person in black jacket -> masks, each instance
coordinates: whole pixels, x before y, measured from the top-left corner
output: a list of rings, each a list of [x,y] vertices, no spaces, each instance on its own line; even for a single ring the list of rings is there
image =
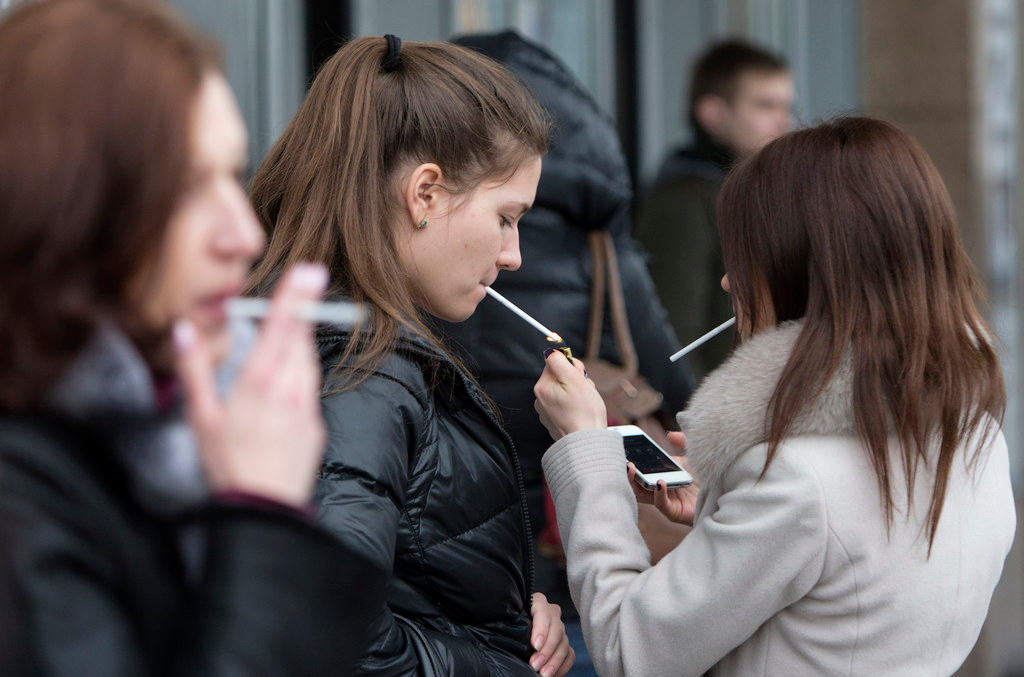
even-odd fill
[[[0,341],[0,564],[3,623],[17,635],[0,643],[0,675],[347,675],[363,650],[369,603],[384,587],[383,572],[315,524],[307,510],[326,435],[318,406],[319,376],[310,328],[292,310],[321,296],[328,276],[321,266],[306,264],[289,271],[235,381],[218,395],[213,368],[232,346],[224,303],[237,292],[265,240],[235,176],[245,158],[245,129],[210,45],[162,4],[139,0],[46,0],[13,11],[0,26]],[[179,394],[187,394],[187,422]]]
[[[614,126],[566,67],[548,51],[510,31],[462,37],[453,41],[494,58],[522,78],[554,121],[551,148],[545,160],[534,207],[521,222],[523,266],[514,276],[502,276],[494,287],[545,325],[558,332],[580,357],[585,349],[590,303],[592,263],[587,238],[589,230],[608,230],[615,244],[630,328],[639,361],[639,371],[663,396],[663,410],[669,421],[685,404],[695,384],[685,360],[669,363],[668,356],[680,347],[646,269],[646,252],[630,237],[632,197],[628,169]],[[551,439],[533,411],[533,387],[543,363],[544,337],[495,302],[485,302],[474,316],[461,324],[446,324],[443,329],[498,405],[512,432],[524,471],[534,525],[544,526],[543,481],[540,460]],[[611,319],[605,318],[600,358],[621,364],[613,339]]]
[[[396,37],[353,39],[320,69],[305,102],[254,177],[250,196],[271,236],[268,253],[254,274],[254,288],[263,289],[294,259],[325,262],[333,277],[329,293],[369,303],[372,313],[368,324],[350,332],[320,328],[318,340],[325,378],[323,405],[330,441],[317,488],[322,524],[392,574],[388,591],[374,602],[370,645],[359,667],[362,675],[564,675],[574,662],[557,606],[534,592],[534,568],[523,481],[514,447],[485,394],[426,325],[430,317],[456,321],[469,318],[500,271],[519,268],[518,221],[533,202],[548,128],[534,101],[506,70],[486,58],[447,43],[403,43]]]

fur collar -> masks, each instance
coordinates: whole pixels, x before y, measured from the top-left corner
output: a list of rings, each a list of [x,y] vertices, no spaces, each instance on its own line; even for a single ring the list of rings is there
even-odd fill
[[[687,408],[676,417],[687,438],[687,458],[698,479],[708,485],[721,479],[735,460],[750,448],[766,440],[765,422],[768,404],[803,326],[802,321],[791,321],[761,332],[738,347],[726,361],[706,378],[691,398]],[[848,355],[840,364],[819,397],[799,415],[791,430],[791,435],[856,435],[852,400],[853,362]]]

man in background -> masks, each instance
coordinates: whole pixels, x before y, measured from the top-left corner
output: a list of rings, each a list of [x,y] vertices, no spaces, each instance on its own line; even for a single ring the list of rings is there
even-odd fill
[[[730,300],[719,284],[724,272],[716,220],[716,199],[730,165],[755,152],[792,128],[793,82],[786,63],[780,57],[743,42],[732,40],[712,45],[695,63],[692,74],[687,111],[694,141],[667,155],[652,189],[640,209],[634,236],[652,253],[651,274],[678,338],[685,344],[733,316]],[[689,355],[691,367],[698,381],[720,364],[731,348],[733,332],[729,330]]]

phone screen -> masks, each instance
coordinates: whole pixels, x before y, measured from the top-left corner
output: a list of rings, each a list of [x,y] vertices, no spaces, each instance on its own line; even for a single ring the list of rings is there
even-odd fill
[[[626,459],[633,463],[642,475],[672,472],[679,472],[680,468],[676,465],[657,447],[648,439],[642,435],[628,435],[623,437]]]

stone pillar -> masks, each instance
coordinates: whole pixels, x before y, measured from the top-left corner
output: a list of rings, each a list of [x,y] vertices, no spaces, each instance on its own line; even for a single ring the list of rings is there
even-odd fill
[[[862,0],[862,100],[865,113],[897,123],[921,143],[935,162],[953,198],[969,253],[976,262],[984,255],[984,232],[978,225],[977,187],[972,174],[972,100],[971,15],[969,2],[962,0],[930,0],[926,6],[915,0]]]

